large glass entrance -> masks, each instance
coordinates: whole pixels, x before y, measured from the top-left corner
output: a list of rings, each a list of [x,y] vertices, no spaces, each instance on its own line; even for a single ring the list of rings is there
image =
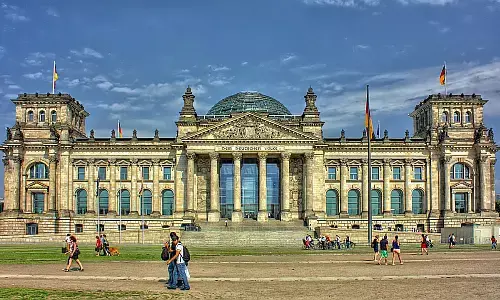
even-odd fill
[[[220,187],[219,191],[220,197],[220,217],[230,219],[234,208],[233,195],[233,178],[234,166],[232,160],[226,160],[222,159],[220,163],[220,179],[219,177]]]
[[[267,198],[267,210],[270,218],[274,218],[279,219],[280,217],[279,212],[280,214],[280,167],[278,159],[268,159],[267,164],[266,178]]]
[[[258,183],[258,170],[257,159],[251,158],[247,158],[242,160],[241,177],[241,189],[242,211],[244,218],[257,218],[258,206],[258,190],[259,192]]]

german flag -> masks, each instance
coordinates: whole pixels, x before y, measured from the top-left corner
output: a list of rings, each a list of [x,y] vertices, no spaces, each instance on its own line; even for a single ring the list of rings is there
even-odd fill
[[[368,96],[366,100],[365,115],[365,126],[367,130],[368,137],[371,139],[372,139],[374,135],[373,132],[373,124],[370,111],[369,104],[369,100]]]
[[[441,85],[445,85],[446,83],[446,65],[444,65],[440,74],[439,80]]]

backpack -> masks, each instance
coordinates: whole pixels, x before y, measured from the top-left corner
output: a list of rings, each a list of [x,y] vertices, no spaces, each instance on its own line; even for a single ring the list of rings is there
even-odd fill
[[[162,250],[161,254],[161,258],[163,261],[167,261],[169,258],[169,253],[167,248],[165,247],[163,247]]]
[[[189,260],[190,262],[190,255],[189,251],[186,246],[183,245],[183,254],[181,255],[187,267]]]

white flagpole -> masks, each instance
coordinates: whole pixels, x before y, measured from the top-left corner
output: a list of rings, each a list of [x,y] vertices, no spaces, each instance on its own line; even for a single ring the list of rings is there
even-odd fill
[[[121,193],[122,189],[121,186],[120,184],[119,196],[119,202],[118,200],[119,206],[119,244],[121,244],[121,234],[122,218],[122,214],[121,212],[122,208],[121,197]],[[121,185],[121,177],[120,179],[120,183]]]
[[[447,94],[447,72],[448,70],[446,65],[446,61],[444,62],[445,72],[445,80],[444,84],[445,92],[445,97]]]
[[[56,93],[55,92],[55,79],[54,81],[55,77],[54,79],[56,65],[56,61],[54,61],[53,70],[52,85],[52,94]]]

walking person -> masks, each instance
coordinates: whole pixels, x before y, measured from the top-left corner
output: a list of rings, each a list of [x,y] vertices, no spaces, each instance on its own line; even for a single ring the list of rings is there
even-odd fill
[[[179,286],[179,279],[178,281],[174,283],[174,272],[176,272],[175,263],[176,265],[176,263],[173,259],[168,265],[168,270],[169,278],[167,282],[167,286],[175,286],[173,285]],[[165,247],[166,247],[169,254],[169,260],[171,257],[172,259],[175,254],[175,247],[173,243],[173,237],[179,238],[178,237],[175,232],[171,232],[170,235],[170,241],[165,242]]]
[[[497,248],[497,241],[494,235],[491,237],[491,241],[492,245],[491,244],[492,250],[496,250]]]
[[[371,247],[373,248],[374,254],[374,260],[376,263],[377,259],[377,256],[379,256],[379,237],[377,234],[372,242]]]
[[[421,255],[423,255],[425,251],[426,255],[430,254],[428,252],[428,242],[427,238],[423,233],[421,236]]]
[[[388,240],[386,234],[380,242],[380,257],[378,263],[380,266],[382,259],[385,259],[385,265],[388,265],[388,249],[387,251],[388,243],[389,243]]]
[[[173,283],[166,288],[171,289],[175,289],[178,287],[174,284],[178,282],[179,276],[183,281],[183,286],[179,290],[190,290],[190,286],[188,280],[186,272],[186,267],[184,259],[183,260],[184,249],[177,236],[173,236],[172,239],[173,244],[175,247],[175,255],[165,263],[169,264],[173,261],[175,261],[175,269],[173,279]]]
[[[62,271],[69,272],[72,264],[72,261],[75,260],[79,266],[80,267],[80,271],[84,271],[84,269],[79,259],[80,250],[79,250],[76,238],[75,236],[70,236],[70,251],[66,254],[69,254],[67,265]]]
[[[392,265],[395,265],[395,257],[397,254],[400,263],[402,266],[403,262],[401,258],[401,254],[400,243],[398,239],[398,235],[397,234],[392,242],[392,249],[391,249],[393,253],[392,258]]]
[[[100,238],[98,237],[100,236],[95,236],[96,240],[95,248],[96,256],[100,256],[100,254],[102,247],[102,243]]]

